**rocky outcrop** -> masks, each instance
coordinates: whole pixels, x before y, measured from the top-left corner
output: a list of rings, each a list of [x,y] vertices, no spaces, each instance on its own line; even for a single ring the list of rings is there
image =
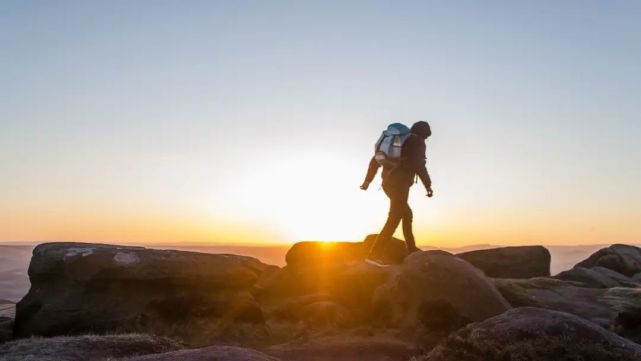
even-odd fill
[[[606,289],[585,287],[581,284],[549,278],[535,278],[527,280],[516,280],[496,279],[495,284],[500,291],[514,307],[529,306],[561,311],[573,314],[606,328],[612,329],[623,335],[635,334],[634,328],[636,327],[634,320],[641,316],[641,288],[610,288]]]
[[[211,346],[196,349],[182,350],[171,352],[141,356],[139,357],[127,358],[126,361],[182,361],[186,360],[193,361],[279,361],[279,359],[273,357],[252,349],[230,346]]]
[[[559,273],[555,278],[568,281],[578,282],[587,287],[601,288],[624,287],[637,287],[641,286],[641,280],[636,280],[621,274],[613,270],[599,266],[588,268],[577,266],[569,270]]]
[[[424,357],[420,358],[416,361],[501,361],[508,360],[531,361],[573,361],[578,360],[611,361],[636,361],[641,359],[641,346],[604,329],[592,323],[570,314],[535,308],[517,308],[479,323],[473,324],[453,334]]]
[[[549,252],[545,247],[539,246],[524,246],[520,247],[508,247],[480,250],[461,253],[456,255],[482,270],[488,277],[503,278],[521,278],[544,277],[550,275],[550,267],[551,257]]]
[[[394,327],[419,325],[432,329],[447,330],[461,326],[468,322],[481,320],[498,314],[509,308],[508,304],[490,281],[477,269],[467,262],[448,253],[440,251],[417,252],[405,258],[402,264],[383,268],[370,265],[360,260],[356,261],[328,262],[321,267],[313,266],[286,266],[259,294],[259,300],[270,317],[292,320],[303,320],[312,324],[345,326],[363,323],[380,322]]]
[[[500,314],[508,309],[509,305],[488,279],[477,269],[462,259],[443,251],[415,252],[406,258],[394,276],[376,291],[374,302],[374,313],[379,317],[383,317],[387,323],[396,326],[423,326],[441,331],[447,331],[461,326],[471,321],[479,321]]]
[[[585,260],[577,264],[578,267],[590,268],[599,266],[605,268],[615,271],[625,276],[631,277],[640,272],[641,272],[641,248],[633,246],[620,244],[616,244],[598,251]]]
[[[267,266],[255,259],[241,256],[208,254],[95,244],[69,243],[48,243],[35,247],[29,270],[31,290],[16,306],[15,335],[21,337],[35,335],[50,336],[88,333],[141,332],[178,337],[194,344],[238,337],[248,340],[259,336],[264,314],[250,291]]]
[[[641,287],[641,272],[634,273],[634,251],[613,246],[620,257],[615,261],[601,250],[602,258],[592,256],[594,265],[578,266],[555,277],[509,278],[549,272],[549,253],[541,247],[513,247],[462,254],[470,261],[443,251],[418,252],[407,255],[403,243],[395,239],[397,263],[382,268],[371,265],[363,260],[375,236],[371,236],[363,243],[324,243],[304,242],[294,245],[288,254],[286,268],[269,266],[249,257],[219,254],[207,254],[94,244],[68,243],[43,244],[35,248],[29,271],[32,288],[18,305],[14,328],[16,336],[136,332],[168,336],[182,342],[166,349],[125,353],[99,352],[107,338],[68,338],[71,357],[76,357],[74,342],[81,340],[95,351],[92,359],[128,357],[138,360],[193,360],[308,361],[365,359],[379,361],[405,360],[431,348],[449,334],[473,322],[477,322],[444,343],[444,350],[428,354],[429,360],[441,360],[456,342],[461,342],[461,353],[452,359],[461,360],[481,354],[501,360],[512,352],[525,361],[531,356],[547,361],[546,345],[562,347],[552,336],[566,337],[560,325],[567,325],[578,343],[592,343],[605,350],[595,355],[629,357],[627,353],[610,353],[603,342],[619,342],[609,334],[595,334],[591,322],[632,340],[641,340]],[[7,353],[28,358],[25,349],[38,356],[36,348],[56,347],[36,342],[23,347],[11,341],[1,345]],[[230,344],[257,347],[262,353],[251,349],[218,346],[176,351],[182,346],[197,347]],[[568,360],[581,359],[583,354],[566,347]],[[511,307],[534,306],[543,310],[508,311]],[[524,333],[522,326],[530,322],[535,328],[531,334]],[[585,319],[580,325],[574,317],[553,311],[563,311]],[[499,344],[503,336],[507,345]]]
[[[324,267],[330,264],[358,261],[364,260],[367,256],[377,236],[375,233],[367,236],[363,242],[316,242],[308,241],[295,243],[286,254],[286,260],[288,267],[297,268],[317,268]],[[391,262],[396,264],[401,263],[408,253],[405,242],[393,237],[386,249],[387,254]]]
[[[48,338],[30,338],[13,341],[0,345],[0,361],[22,361],[27,360],[50,361],[77,361],[100,360],[113,360],[117,358],[166,352],[176,350],[182,347],[178,342],[162,337],[138,334],[122,334],[124,335],[84,336],[75,336],[71,337],[63,336]]]

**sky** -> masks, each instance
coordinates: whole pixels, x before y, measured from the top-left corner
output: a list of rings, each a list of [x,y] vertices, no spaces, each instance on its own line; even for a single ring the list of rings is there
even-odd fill
[[[434,134],[427,142],[427,166],[433,180],[434,198],[427,198],[421,184],[414,185],[410,197],[418,245],[641,243],[641,5],[639,1],[54,1],[0,0],[0,241],[34,242],[60,240],[123,243],[213,243],[284,244],[302,240],[359,240],[380,230],[387,215],[388,202],[380,187],[379,177],[366,193],[359,189],[376,141],[389,122],[429,121]]]

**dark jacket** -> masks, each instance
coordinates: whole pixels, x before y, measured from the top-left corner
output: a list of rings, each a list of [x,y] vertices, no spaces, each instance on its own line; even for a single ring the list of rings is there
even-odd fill
[[[431,187],[431,180],[426,167],[426,158],[425,153],[426,149],[425,140],[431,133],[428,125],[427,129],[423,128],[421,123],[428,124],[423,122],[419,122],[412,127],[412,133],[405,142],[402,147],[400,164],[393,168],[383,167],[382,173],[383,187],[409,187],[413,184],[416,174],[420,178],[424,186],[427,188]],[[380,166],[373,156],[370,161],[365,181],[369,183],[373,180]]]

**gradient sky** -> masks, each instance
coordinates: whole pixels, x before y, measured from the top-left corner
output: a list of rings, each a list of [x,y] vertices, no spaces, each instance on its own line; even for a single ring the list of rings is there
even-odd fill
[[[127,243],[161,242],[282,243],[305,239],[357,240],[380,229],[387,214],[387,201],[377,182],[366,193],[358,190],[380,131],[390,122],[430,121],[434,132],[428,143],[428,167],[434,182],[435,198],[427,199],[421,186],[414,186],[411,197],[418,243],[447,246],[480,243],[505,244],[575,244],[641,242],[641,1],[624,1],[50,1],[0,0],[0,241],[76,240]]]

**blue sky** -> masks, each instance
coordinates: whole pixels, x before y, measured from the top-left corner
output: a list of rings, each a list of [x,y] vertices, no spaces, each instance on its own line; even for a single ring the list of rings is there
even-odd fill
[[[0,240],[70,239],[143,242],[152,241],[272,242],[325,238],[351,239],[380,228],[387,212],[383,192],[358,190],[374,142],[387,123],[428,120],[435,134],[428,142],[428,160],[436,197],[426,201],[417,186],[412,197],[419,241],[425,244],[638,242],[638,220],[641,215],[641,143],[641,3],[635,1],[441,2],[385,1],[316,2],[298,1],[0,1],[0,186],[7,198],[0,206]]]

